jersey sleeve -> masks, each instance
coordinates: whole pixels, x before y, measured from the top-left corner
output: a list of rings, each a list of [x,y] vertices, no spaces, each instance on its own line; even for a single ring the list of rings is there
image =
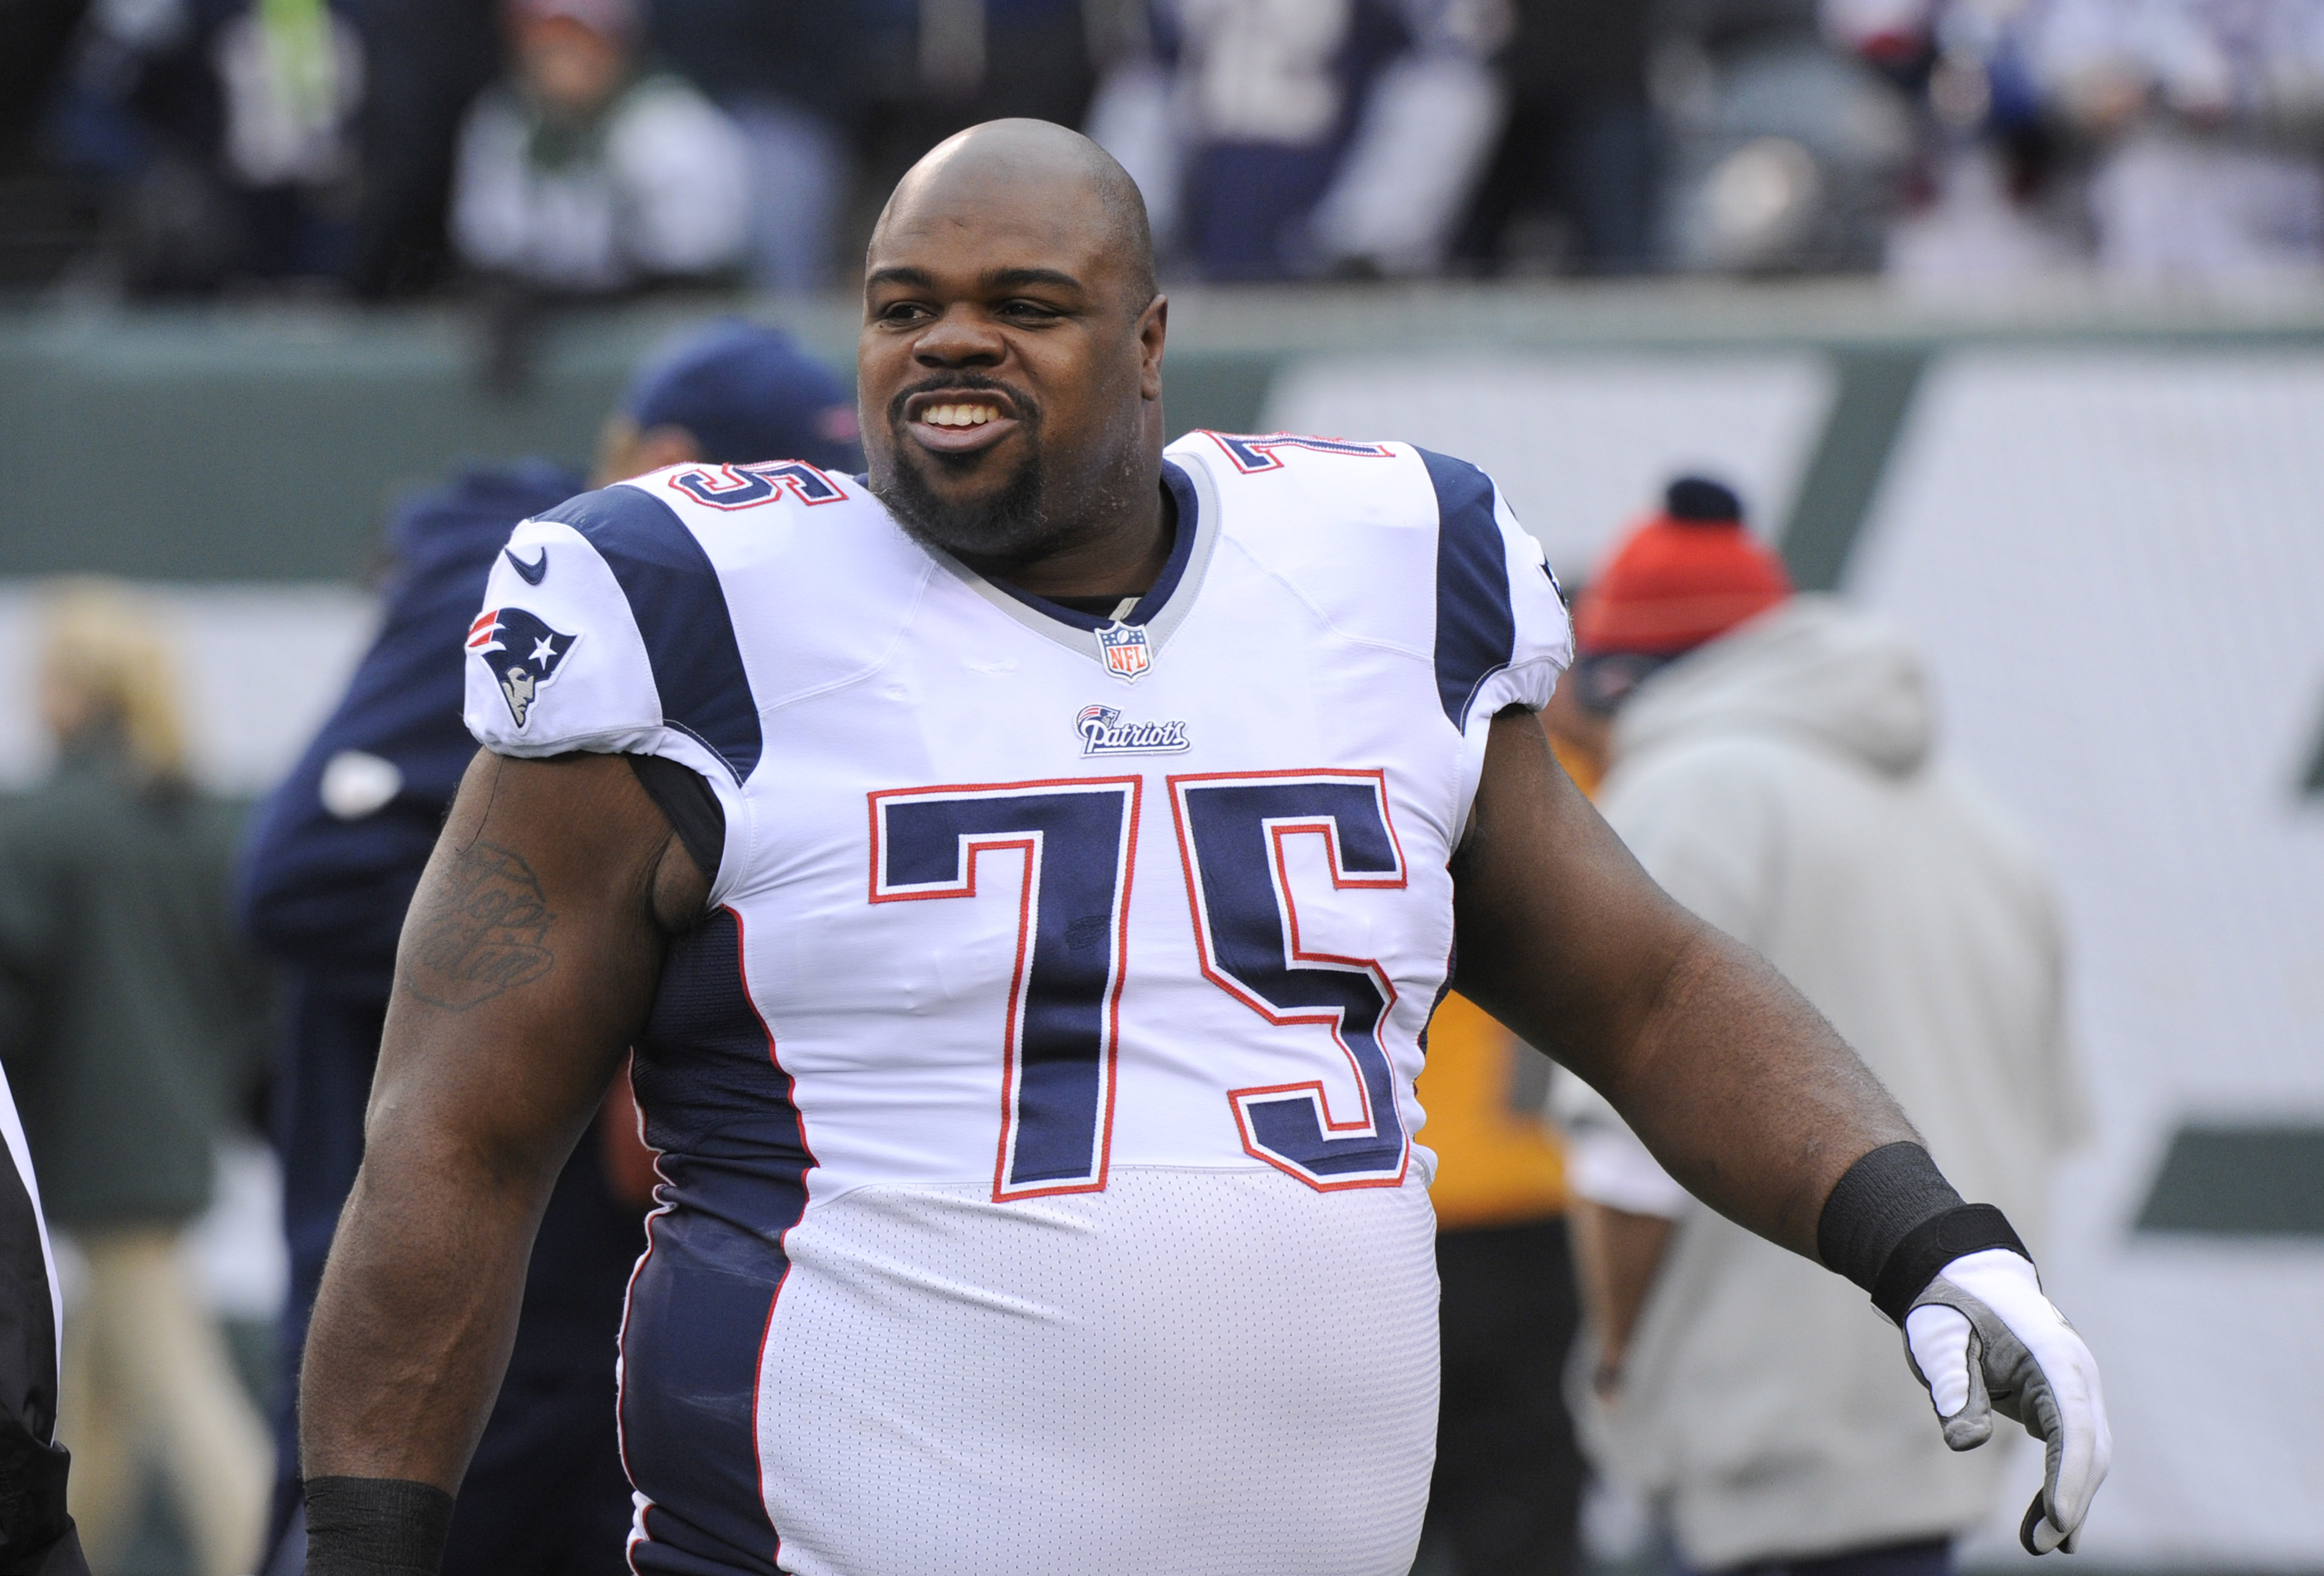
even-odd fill
[[[1444,717],[1461,733],[1460,820],[1465,825],[1483,771],[1489,719],[1513,704],[1536,712],[1547,704],[1560,674],[1572,660],[1571,631],[1562,596],[1538,542],[1518,524],[1491,479],[1472,464],[1417,449],[1434,491],[1438,517],[1434,644],[1434,676]]]
[[[708,783],[729,817],[729,861],[733,857],[742,785],[759,764],[762,743],[758,715],[719,575],[700,542],[667,504],[639,487],[621,484],[574,498],[519,524],[492,569],[484,606],[467,632],[464,719],[478,743],[500,755],[539,758],[576,751],[661,756],[693,769]]]
[[[1538,542],[1520,526],[1489,477],[1466,461],[1417,450],[1434,488],[1438,515],[1435,599],[1434,662],[1439,695],[1448,720],[1466,737],[1477,733],[1491,716],[1512,704],[1536,711],[1545,705],[1572,654],[1570,627],[1563,598]]]

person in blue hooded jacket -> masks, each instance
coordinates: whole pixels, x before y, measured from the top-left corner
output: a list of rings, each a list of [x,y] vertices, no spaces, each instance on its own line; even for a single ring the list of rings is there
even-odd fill
[[[364,1120],[405,911],[475,746],[462,720],[464,635],[513,524],[583,490],[674,464],[792,459],[849,471],[861,468],[853,397],[836,376],[776,330],[730,320],[688,337],[641,370],[603,429],[593,477],[541,459],[471,471],[402,504],[389,529],[396,569],[385,590],[383,626],[336,709],[256,817],[240,875],[240,915],[255,942],[289,968],[288,1017],[279,1056],[273,1127],[282,1169],[291,1286],[281,1326],[277,1412],[278,1475],[269,1573],[293,1576],[303,1569],[304,1533],[294,1408],[308,1318],[337,1221],[362,1158]],[[607,1112],[605,1145],[578,1145],[550,1200],[533,1253],[507,1383],[470,1467],[442,1569],[449,1576],[610,1576],[622,1571],[632,1505],[615,1432],[614,1346],[628,1275],[642,1244],[645,1173],[621,1112]]]

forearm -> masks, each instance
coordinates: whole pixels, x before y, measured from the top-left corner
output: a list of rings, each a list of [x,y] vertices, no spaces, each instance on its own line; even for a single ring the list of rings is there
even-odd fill
[[[487,1414],[512,1340],[533,1231],[573,1145],[590,1126],[621,1056],[646,1018],[663,946],[652,904],[663,856],[676,845],[666,821],[618,758],[521,764],[483,756],[476,762],[409,913],[366,1122],[364,1161],[338,1229],[317,1300],[300,1393],[302,1463],[307,1477],[401,1480],[455,1488]]]
[[[317,1300],[300,1380],[301,1458],[304,1476],[403,1479],[455,1491],[489,1412],[512,1342],[530,1242],[554,1179],[485,1163],[451,1143],[416,1135],[374,1142],[344,1213]]]
[[[1817,1012],[1754,952],[1699,924],[1705,946],[1681,950],[1668,987],[1656,992],[1623,1057],[1591,1064],[1591,1079],[1670,1173],[1692,1193],[1739,1222],[1857,1282],[1895,1320],[1944,1262],[1991,1246],[2024,1250],[1998,1210],[1967,1203],[1942,1176],[1895,1100]]]
[[[1874,1148],[1919,1137],[1886,1089],[1815,1009],[1755,952],[1688,915],[1685,934],[1657,988],[1644,1002],[1633,1032],[1576,1053],[1577,1070],[1603,1092],[1667,1172],[1697,1197],[1747,1227],[1813,1259],[1822,1204],[1846,1169]]]

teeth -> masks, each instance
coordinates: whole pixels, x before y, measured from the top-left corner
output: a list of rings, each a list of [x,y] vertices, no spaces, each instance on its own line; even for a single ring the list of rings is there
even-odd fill
[[[988,404],[945,404],[927,408],[919,419],[927,424],[950,427],[967,427],[980,425],[998,419],[999,413],[997,407]]]

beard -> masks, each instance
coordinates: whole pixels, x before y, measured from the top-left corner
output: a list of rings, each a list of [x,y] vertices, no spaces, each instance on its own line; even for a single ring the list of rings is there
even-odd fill
[[[917,541],[982,568],[1001,570],[1028,564],[1104,530],[1135,506],[1139,495],[1155,487],[1141,436],[1142,417],[1132,408],[1098,441],[1096,453],[1045,464],[1043,413],[1019,389],[981,374],[951,374],[903,390],[890,401],[887,414],[890,452],[884,468],[875,463],[869,484],[899,525]],[[1009,395],[1022,430],[1023,455],[998,487],[980,498],[965,501],[941,496],[928,480],[931,472],[959,475],[996,462],[988,455],[955,459],[916,450],[903,413],[914,394],[934,390],[998,390]]]
[[[1019,391],[978,375],[956,375],[900,392],[891,402],[887,413],[892,456],[884,474],[875,469],[871,487],[907,533],[924,544],[966,559],[1009,562],[1027,560],[1055,545],[1059,531],[1047,508],[1040,449],[1040,415],[1037,406]],[[964,390],[998,389],[1009,394],[1024,437],[1023,455],[1000,487],[981,498],[964,502],[939,496],[919,466],[956,472],[992,461],[981,455],[964,461],[929,453],[908,459],[913,447],[903,409],[911,395],[927,387]]]
[[[904,530],[923,544],[965,559],[1014,562],[1038,556],[1057,535],[1044,506],[1044,483],[1038,454],[1030,447],[1001,489],[980,499],[964,502],[940,497],[915,465],[899,458],[889,475],[872,477],[872,490]]]

